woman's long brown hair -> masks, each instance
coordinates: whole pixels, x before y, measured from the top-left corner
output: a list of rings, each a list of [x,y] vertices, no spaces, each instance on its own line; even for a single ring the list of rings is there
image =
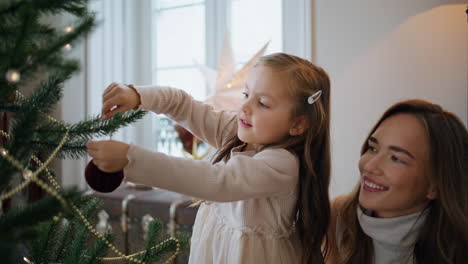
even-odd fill
[[[440,106],[421,100],[411,100],[398,103],[388,109],[373,128],[367,138],[371,136],[384,120],[394,115],[401,113],[410,114],[418,118],[425,128],[429,139],[430,152],[429,172],[428,176],[430,184],[435,187],[437,198],[429,203],[427,216],[416,241],[413,253],[414,262],[419,264],[442,263],[450,264],[467,263],[468,257],[468,131],[461,121],[453,114],[444,110]],[[358,205],[359,189],[359,184],[348,197],[338,214],[343,230],[341,238],[338,242],[339,263],[372,263],[373,257],[373,247],[371,239],[362,230],[357,220],[356,210]],[[361,155],[368,151],[367,139],[361,148]]]
[[[276,53],[261,58],[258,64],[284,75],[289,84],[289,91],[296,104],[292,117],[303,116],[307,119],[309,126],[304,134],[288,138],[282,142],[265,146],[261,149],[270,148],[285,148],[295,155],[300,160],[299,190],[296,208],[295,228],[301,241],[303,254],[303,263],[324,263],[324,256],[328,249],[326,235],[330,219],[329,186],[331,169],[330,144],[330,79],[324,70],[305,60],[298,57],[282,53]],[[237,135],[218,151],[214,159],[214,163],[229,160],[231,149],[242,144]],[[320,90],[322,93],[319,100],[312,104],[307,103],[308,97]]]

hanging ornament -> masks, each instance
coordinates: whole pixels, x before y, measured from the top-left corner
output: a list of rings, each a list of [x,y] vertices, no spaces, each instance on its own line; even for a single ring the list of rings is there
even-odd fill
[[[94,190],[99,192],[106,193],[112,192],[119,187],[123,180],[124,175],[122,170],[117,172],[108,173],[100,170],[94,163],[92,159],[88,164],[85,170],[85,178],[88,185]]]
[[[6,71],[6,78],[8,82],[13,83],[17,83],[19,82],[21,78],[21,74],[17,70],[13,69]]]

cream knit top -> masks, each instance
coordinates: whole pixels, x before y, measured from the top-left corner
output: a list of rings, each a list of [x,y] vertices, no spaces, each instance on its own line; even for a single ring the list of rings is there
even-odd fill
[[[232,150],[230,161],[213,164],[208,161],[173,157],[160,153],[151,151],[131,144],[127,156],[129,162],[124,170],[125,180],[161,188],[199,198],[208,201],[199,207],[192,235],[189,263],[197,264],[222,263],[254,263],[258,264],[299,263],[301,256],[300,244],[297,236],[293,231],[299,171],[299,161],[293,154],[284,149],[267,149],[257,153],[252,151],[242,152],[242,146]],[[220,147],[237,133],[237,118],[233,113],[213,110],[211,106],[195,100],[184,91],[166,87],[139,86],[135,87],[141,98],[141,108],[166,115],[183,126],[200,139],[216,148]]]

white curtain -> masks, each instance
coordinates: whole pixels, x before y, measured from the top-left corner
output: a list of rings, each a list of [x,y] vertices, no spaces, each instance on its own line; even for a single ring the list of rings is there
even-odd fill
[[[115,0],[96,0],[90,2],[90,9],[96,12],[99,25],[93,33],[88,37],[86,57],[87,87],[87,107],[89,115],[99,114],[102,103],[102,92],[112,82],[118,82],[134,84],[147,84],[151,83],[150,25],[144,21],[150,21],[150,0],[135,1]],[[149,146],[153,146],[155,141],[151,139],[151,133],[143,133],[152,131],[152,123],[149,115],[144,120],[120,130],[112,138],[134,144]]]

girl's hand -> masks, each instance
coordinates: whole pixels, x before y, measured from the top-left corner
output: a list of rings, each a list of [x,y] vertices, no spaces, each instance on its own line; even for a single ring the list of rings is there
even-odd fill
[[[93,158],[93,163],[101,170],[108,173],[115,172],[122,170],[128,164],[128,160],[126,156],[129,148],[129,144],[117,141],[110,140],[106,141],[91,141],[87,143],[88,154]]]
[[[140,97],[136,90],[130,86],[122,84],[116,83],[111,83],[105,90],[103,94],[103,102],[102,111],[103,119],[106,120],[112,117],[117,112],[123,113],[129,110],[137,108],[140,104]]]

